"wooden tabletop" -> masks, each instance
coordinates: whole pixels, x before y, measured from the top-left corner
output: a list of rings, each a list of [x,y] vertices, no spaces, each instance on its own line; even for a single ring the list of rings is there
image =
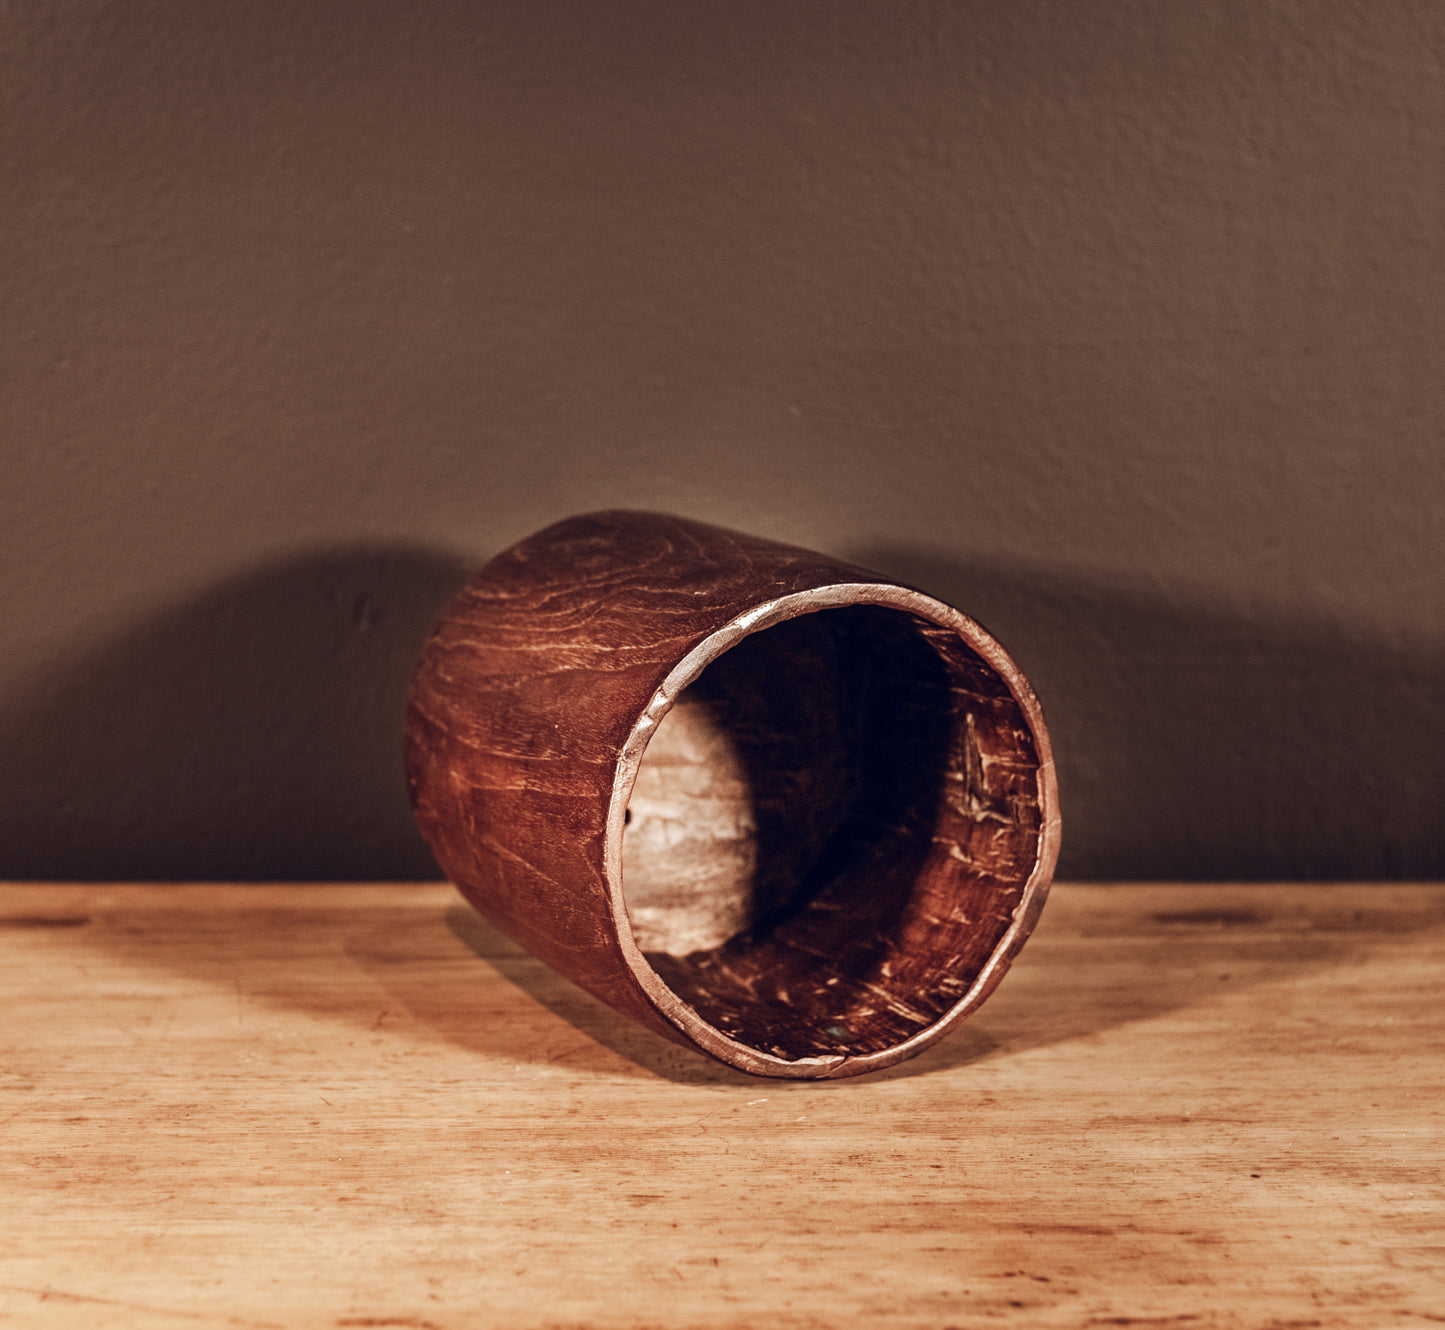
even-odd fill
[[[833,1083],[749,1080],[629,1025],[527,957],[438,885],[17,885],[0,888],[0,1325],[60,1327],[935,1327],[1411,1327],[1445,1323],[1445,886],[1059,886],[1012,974],[970,1025],[914,1061],[872,1077]]]

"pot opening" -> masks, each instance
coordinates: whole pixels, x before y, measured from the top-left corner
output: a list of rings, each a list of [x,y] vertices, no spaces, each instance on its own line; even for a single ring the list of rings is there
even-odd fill
[[[861,604],[806,613],[744,638],[711,662],[658,725],[641,760],[623,834],[623,896],[637,945],[661,980],[710,1025],[746,1045],[783,1059],[876,1053],[895,1046],[933,1024],[964,996],[1006,933],[1038,854],[1041,828],[1037,755],[1026,718],[1001,677],[952,630],[902,610]]]

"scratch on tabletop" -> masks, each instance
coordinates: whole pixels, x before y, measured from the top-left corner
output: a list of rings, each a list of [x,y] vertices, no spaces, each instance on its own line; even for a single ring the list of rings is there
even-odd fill
[[[413,1330],[442,1330],[433,1322],[419,1318],[405,1317],[356,1316],[339,1318],[333,1323],[338,1327],[407,1327]]]

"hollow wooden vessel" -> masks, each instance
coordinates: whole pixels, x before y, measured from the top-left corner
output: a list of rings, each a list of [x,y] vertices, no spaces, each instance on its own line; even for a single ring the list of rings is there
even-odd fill
[[[1000,646],[973,620],[917,590],[814,553],[678,518],[649,513],[605,512],[562,521],[496,556],[467,586],[429,639],[408,699],[407,770],[417,820],[444,871],[481,912],[566,976],[661,1034],[759,1076],[821,1078],[853,1075],[884,1067],[920,1051],[962,1021],[997,985],[1040,913],[1058,852],[1057,792],[1047,734],[1035,694]]]

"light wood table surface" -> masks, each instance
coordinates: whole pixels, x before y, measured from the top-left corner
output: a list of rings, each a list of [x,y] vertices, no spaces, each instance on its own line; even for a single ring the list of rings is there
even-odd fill
[[[836,1083],[764,1082],[731,1072],[632,1027],[527,957],[438,885],[17,885],[0,887],[0,1326],[553,1327],[1236,1327],[1258,1329],[1445,1325],[1445,886],[1059,886],[1011,975],[971,1024],[918,1059],[873,1077]]]

